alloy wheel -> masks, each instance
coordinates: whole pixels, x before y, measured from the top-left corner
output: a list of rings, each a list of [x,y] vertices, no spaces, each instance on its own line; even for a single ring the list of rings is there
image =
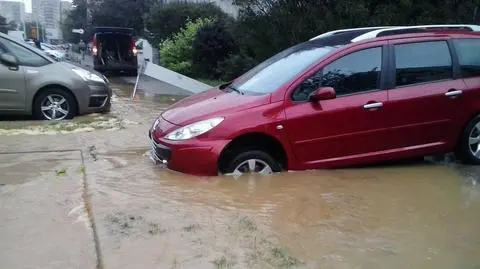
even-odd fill
[[[480,122],[478,122],[472,129],[469,136],[469,147],[470,151],[475,158],[480,159]]]
[[[263,175],[268,175],[273,173],[273,171],[271,167],[265,161],[258,159],[249,159],[242,162],[235,168],[235,169],[232,174],[235,175],[239,175],[247,173],[253,173]]]
[[[67,117],[69,113],[69,109],[70,109],[68,101],[66,100],[64,96],[57,94],[51,94],[47,95],[41,103],[41,111],[44,117],[49,120],[61,120]]]

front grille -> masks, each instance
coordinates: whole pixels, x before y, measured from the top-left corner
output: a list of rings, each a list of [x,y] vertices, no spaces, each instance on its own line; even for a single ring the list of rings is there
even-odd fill
[[[171,158],[171,149],[163,145],[156,143],[152,138],[152,151],[156,158],[163,162],[167,163]]]

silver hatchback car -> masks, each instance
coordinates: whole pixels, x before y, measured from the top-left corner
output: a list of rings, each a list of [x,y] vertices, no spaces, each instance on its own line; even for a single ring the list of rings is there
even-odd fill
[[[58,62],[45,55],[42,51],[17,41],[0,32],[0,114],[32,114],[40,120],[55,120],[70,119],[77,115],[98,112],[108,112],[110,108],[111,91],[108,80],[101,74],[83,69],[67,62]]]

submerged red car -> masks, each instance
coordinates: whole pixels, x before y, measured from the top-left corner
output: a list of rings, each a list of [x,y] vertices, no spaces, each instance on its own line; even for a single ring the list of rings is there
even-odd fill
[[[346,42],[337,36],[312,40],[290,48],[272,57],[232,82],[182,100],[161,114],[149,132],[155,157],[173,170],[199,175],[258,173],[267,174],[284,170],[296,170],[341,167],[390,160],[445,153],[454,151],[459,159],[470,164],[480,164],[480,35],[472,33],[425,33],[397,34],[355,42]]]

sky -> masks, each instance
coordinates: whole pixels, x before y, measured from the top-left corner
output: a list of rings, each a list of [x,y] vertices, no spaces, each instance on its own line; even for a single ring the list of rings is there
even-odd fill
[[[25,7],[25,11],[26,13],[30,13],[32,12],[31,7],[31,0],[24,0]]]

